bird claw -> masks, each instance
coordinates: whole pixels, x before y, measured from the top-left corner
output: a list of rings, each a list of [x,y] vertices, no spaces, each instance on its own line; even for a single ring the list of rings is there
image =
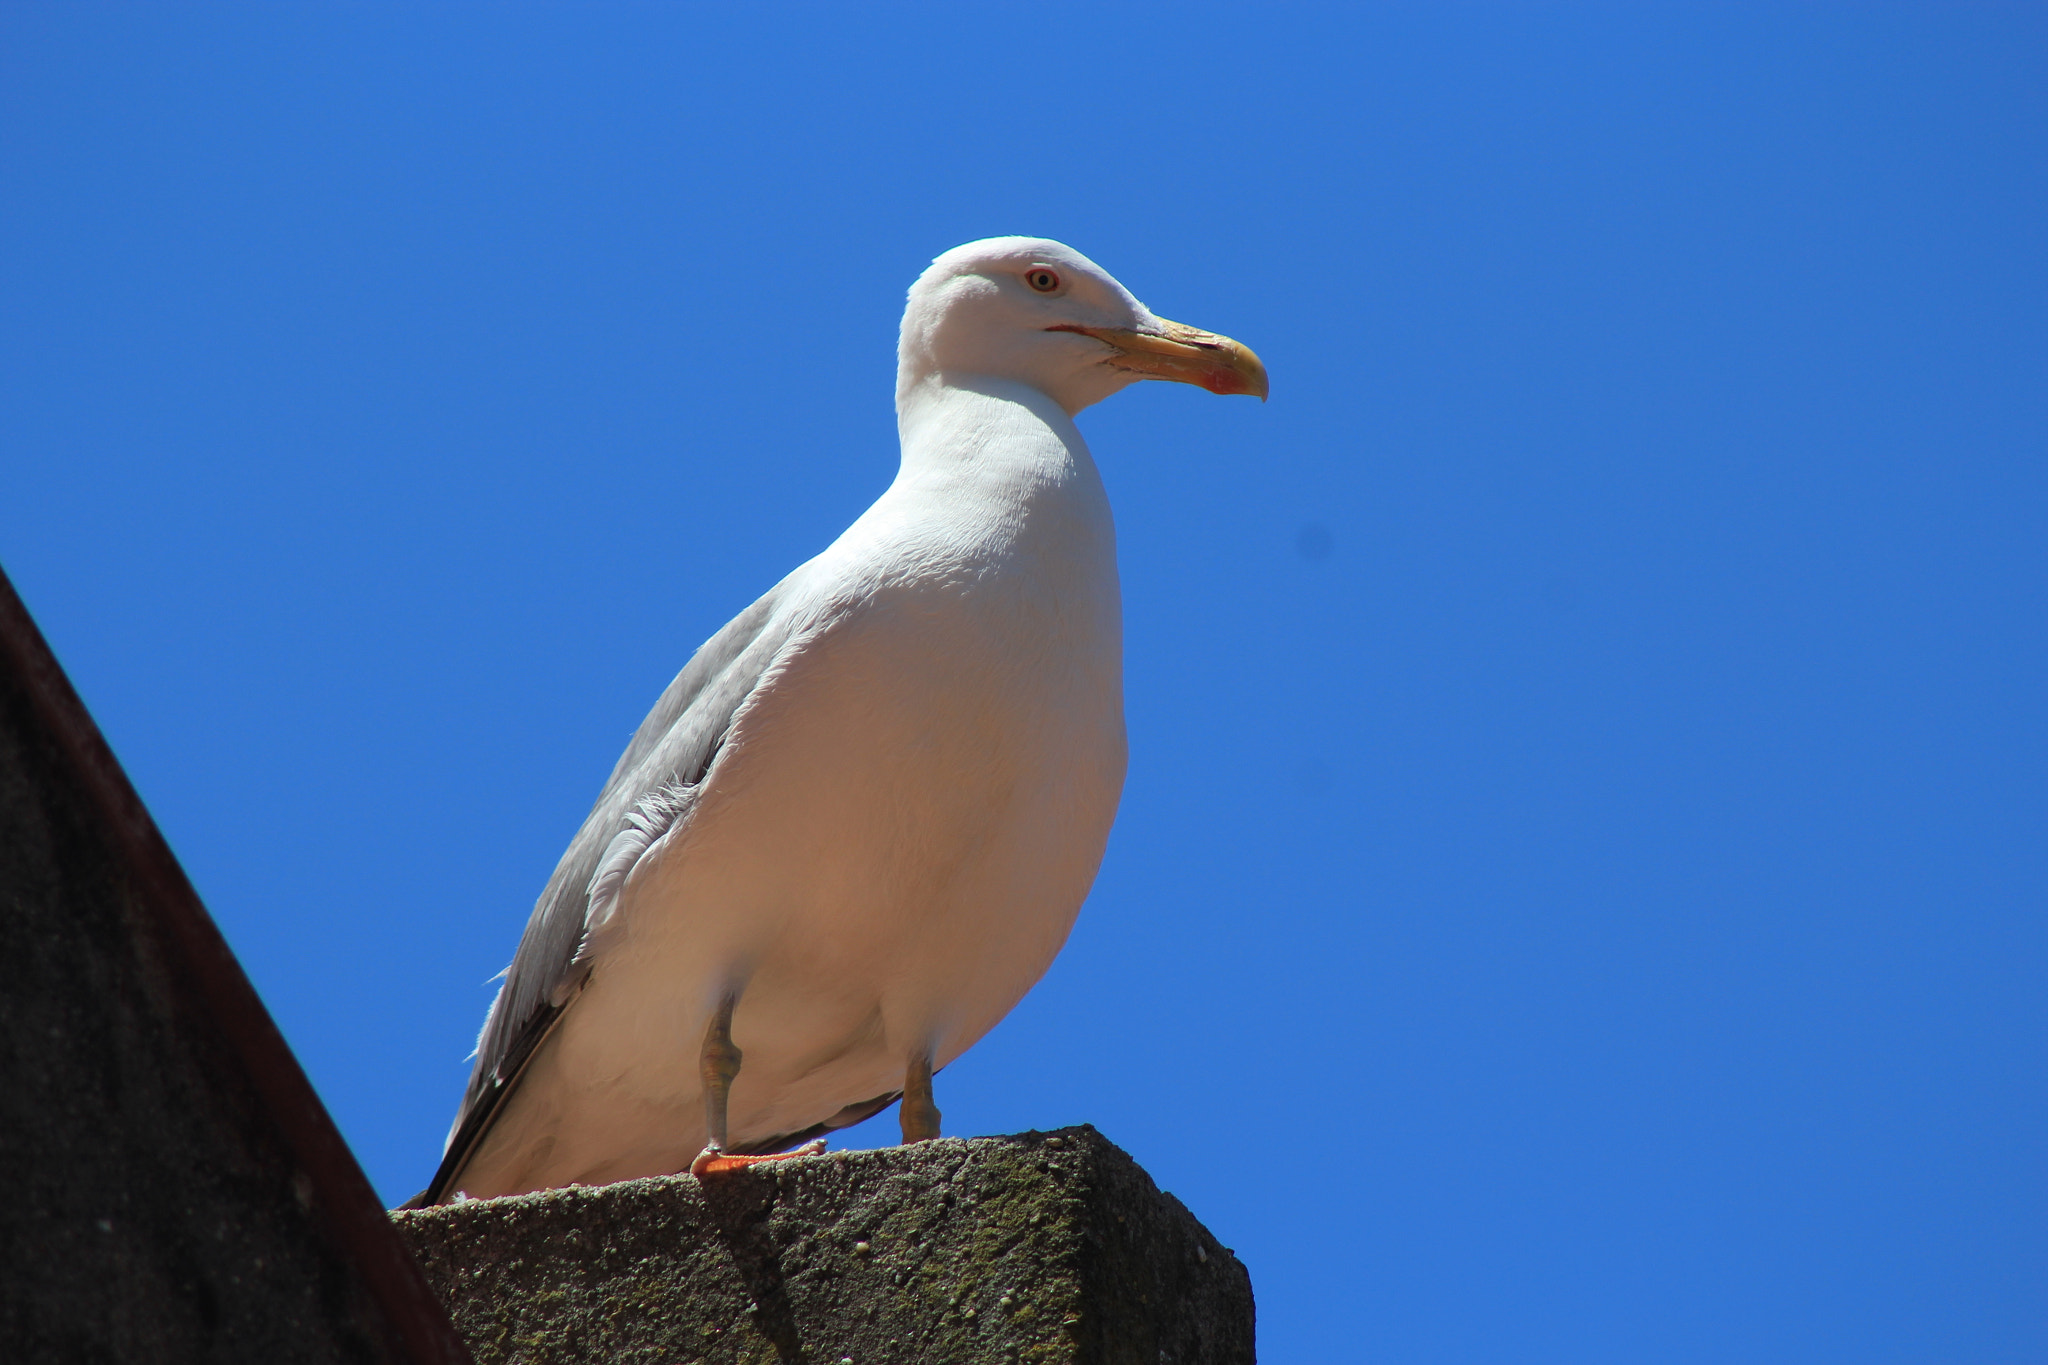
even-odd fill
[[[820,1154],[826,1150],[826,1142],[822,1137],[786,1152],[752,1155],[731,1155],[714,1146],[707,1146],[690,1164],[689,1173],[698,1177],[740,1169],[757,1164]]]

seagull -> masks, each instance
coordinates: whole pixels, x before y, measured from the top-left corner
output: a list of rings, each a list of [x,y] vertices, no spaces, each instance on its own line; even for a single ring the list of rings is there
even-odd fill
[[[483,1027],[473,1071],[436,1175],[412,1206],[690,1171],[701,1177],[822,1149],[821,1134],[867,1119],[898,1099],[905,1143],[939,1136],[931,1077],[991,1029],[1043,974],[1066,939],[1101,861],[1126,771],[1119,590],[1111,506],[1074,415],[1140,379],[1188,382],[1218,394],[1268,395],[1262,362],[1233,339],[1159,318],[1095,262],[1055,240],[999,236],[941,254],[911,287],[901,327],[896,395],[902,462],[892,485],[828,549],[790,574],[700,647],[640,725],[539,898]]]

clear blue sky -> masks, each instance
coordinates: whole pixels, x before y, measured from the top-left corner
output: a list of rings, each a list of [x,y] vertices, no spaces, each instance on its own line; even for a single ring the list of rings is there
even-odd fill
[[[1188,1203],[1252,1268],[1268,1362],[2036,1362],[2048,1356],[2044,949],[2044,450],[2048,450],[2048,22],[2039,6],[788,7],[11,5],[0,15],[0,554],[384,1196],[408,1196],[431,1172],[490,988],[544,879],[637,719],[696,643],[851,520],[893,472],[892,343],[903,288],[937,251],[990,233],[1050,234],[1089,252],[1162,314],[1243,338],[1271,367],[1270,405],[1148,384],[1084,415],[1120,517],[1133,771],[1103,875],[1064,956],[1016,1014],[940,1080],[951,1133],[1095,1122]]]

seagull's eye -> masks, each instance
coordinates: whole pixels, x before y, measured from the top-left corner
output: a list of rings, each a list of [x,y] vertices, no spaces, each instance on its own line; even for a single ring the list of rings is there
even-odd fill
[[[1050,293],[1058,289],[1060,282],[1060,277],[1055,271],[1041,267],[1027,271],[1024,277],[1027,284],[1034,290],[1041,293]]]

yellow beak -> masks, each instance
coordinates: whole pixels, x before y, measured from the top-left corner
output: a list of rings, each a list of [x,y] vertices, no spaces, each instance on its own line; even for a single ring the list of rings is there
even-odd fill
[[[1230,338],[1178,323],[1161,320],[1158,331],[1061,324],[1047,329],[1077,333],[1102,341],[1118,353],[1107,362],[1115,368],[1149,378],[1196,384],[1218,395],[1245,394],[1267,399],[1269,382],[1262,362],[1249,348]]]

